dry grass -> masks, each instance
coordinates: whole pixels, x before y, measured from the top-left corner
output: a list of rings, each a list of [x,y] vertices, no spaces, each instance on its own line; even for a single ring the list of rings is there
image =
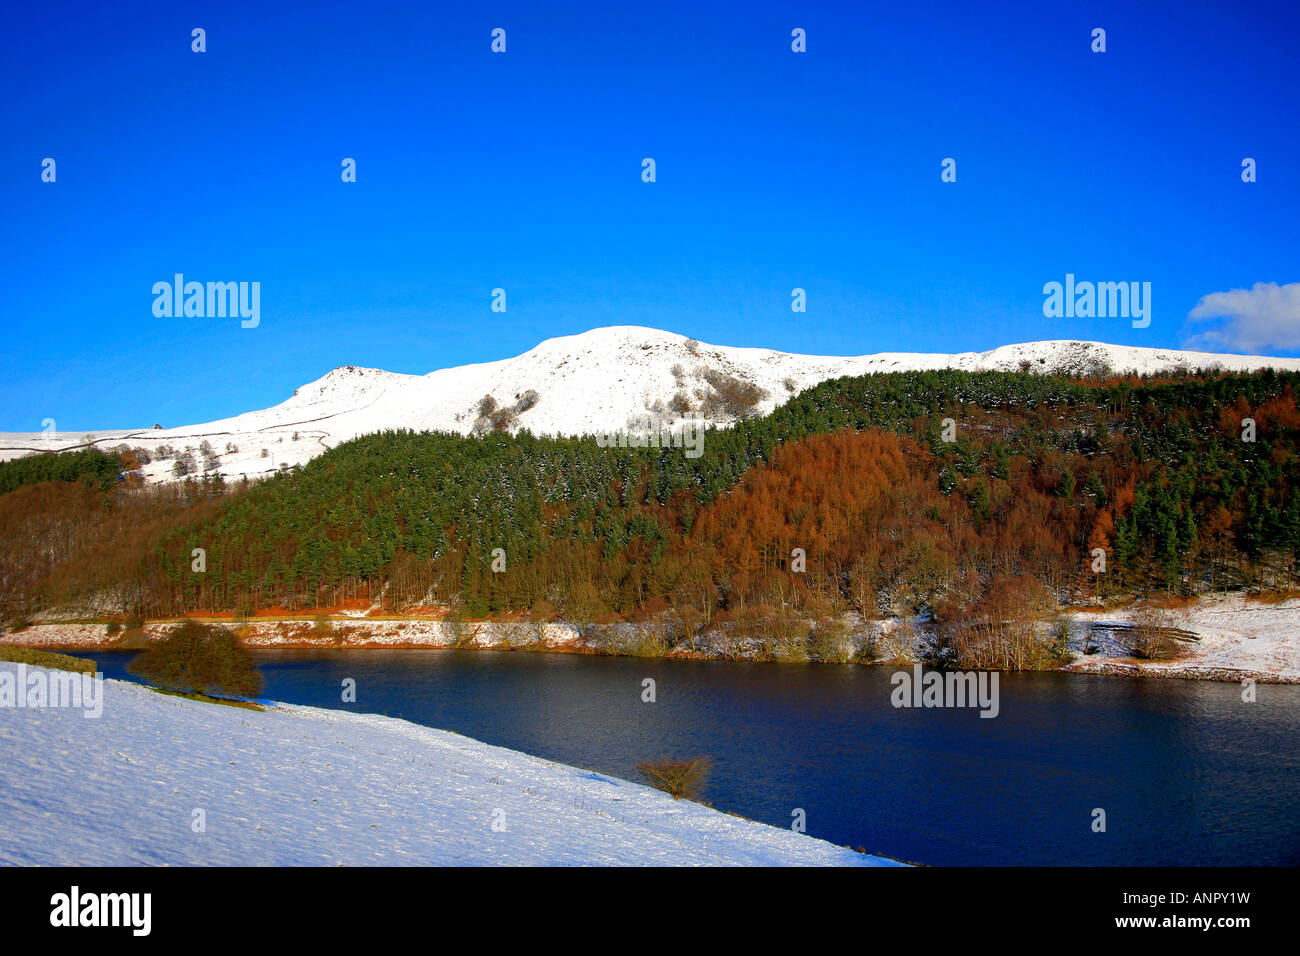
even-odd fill
[[[1248,600],[1253,602],[1272,605],[1279,604],[1295,599],[1300,598],[1300,589],[1289,587],[1265,591],[1248,596]]]
[[[89,674],[94,675],[98,669],[93,661],[66,655],[23,647],[0,645],[0,661],[4,661]]]

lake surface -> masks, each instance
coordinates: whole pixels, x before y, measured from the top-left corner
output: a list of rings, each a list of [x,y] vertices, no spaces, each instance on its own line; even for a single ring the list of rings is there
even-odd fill
[[[1295,865],[1300,863],[1300,687],[1260,684],[1256,703],[1243,703],[1239,684],[1056,674],[1002,674],[998,717],[983,720],[975,708],[894,708],[890,701],[892,668],[655,660],[485,651],[368,649],[349,651],[276,650],[255,652],[267,680],[266,697],[293,703],[394,716],[599,772],[639,781],[636,763],[655,757],[709,755],[715,766],[703,798],[714,806],[778,826],[789,826],[796,808],[805,811],[808,834],[907,861],[943,865]],[[108,677],[124,677],[129,653],[90,653]],[[357,703],[341,703],[343,679],[357,681]],[[655,680],[657,701],[642,703],[642,680]],[[1095,808],[1106,811],[1106,833],[1091,830]]]

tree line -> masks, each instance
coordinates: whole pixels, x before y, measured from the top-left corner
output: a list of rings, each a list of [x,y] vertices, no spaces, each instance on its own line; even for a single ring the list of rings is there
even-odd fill
[[[20,614],[55,606],[110,606],[149,615],[327,607],[358,598],[382,602],[388,610],[437,605],[466,617],[523,614],[589,623],[669,612],[688,630],[719,618],[853,609],[865,615],[926,610],[953,620],[994,619],[1011,593],[1044,603],[1158,590],[1184,595],[1215,588],[1278,587],[1294,580],[1299,542],[1297,373],[1201,373],[1088,380],[1019,373],[936,370],[840,378],[805,391],[771,413],[707,432],[699,459],[669,448],[602,448],[590,437],[554,438],[494,430],[478,436],[392,430],[356,438],[296,468],[249,486],[227,487],[215,478],[150,489],[117,477],[122,462],[99,452],[34,457],[0,464],[0,598]]]

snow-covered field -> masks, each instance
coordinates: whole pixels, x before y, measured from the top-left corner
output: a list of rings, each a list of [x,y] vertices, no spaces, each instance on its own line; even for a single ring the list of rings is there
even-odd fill
[[[760,387],[765,394],[753,411],[766,414],[800,391],[836,377],[883,372],[934,369],[1054,371],[1059,368],[1085,369],[1096,360],[1116,371],[1152,372],[1218,366],[1236,371],[1267,367],[1300,370],[1300,360],[1145,348],[1073,341],[1049,341],[1004,346],[981,353],[884,353],[852,357],[816,356],[703,344],[674,333],[636,326],[614,326],[547,340],[515,358],[409,375],[352,366],[340,367],[298,389],[280,405],[213,422],[177,427],[66,433],[0,433],[0,460],[34,452],[127,444],[155,451],[161,444],[180,449],[209,441],[220,460],[217,469],[229,479],[253,478],[306,461],[350,438],[394,427],[469,433],[482,426],[476,406],[486,394],[503,407],[511,406],[529,391],[537,392],[537,403],[517,416],[515,427],[526,427],[536,434],[588,435],[632,427],[644,416],[655,415],[670,423],[681,420],[665,408],[678,392],[698,404],[697,390],[707,391],[705,372],[722,373]],[[173,460],[156,460],[143,469],[147,480],[171,481]],[[730,419],[714,417],[715,424],[728,424]]]
[[[92,720],[76,709],[0,708],[0,864],[89,865],[180,864],[253,865],[581,865],[899,865],[796,833],[748,821],[641,786],[391,718],[278,704],[262,712],[164,696],[132,683],[105,680],[103,716]],[[17,672],[17,665],[0,662],[0,671]]]

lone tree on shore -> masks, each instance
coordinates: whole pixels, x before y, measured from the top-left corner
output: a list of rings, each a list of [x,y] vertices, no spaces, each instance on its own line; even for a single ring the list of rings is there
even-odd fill
[[[252,655],[238,643],[233,633],[222,627],[189,620],[132,660],[128,667],[128,671],[166,690],[215,696],[254,697],[262,691],[264,681]]]

